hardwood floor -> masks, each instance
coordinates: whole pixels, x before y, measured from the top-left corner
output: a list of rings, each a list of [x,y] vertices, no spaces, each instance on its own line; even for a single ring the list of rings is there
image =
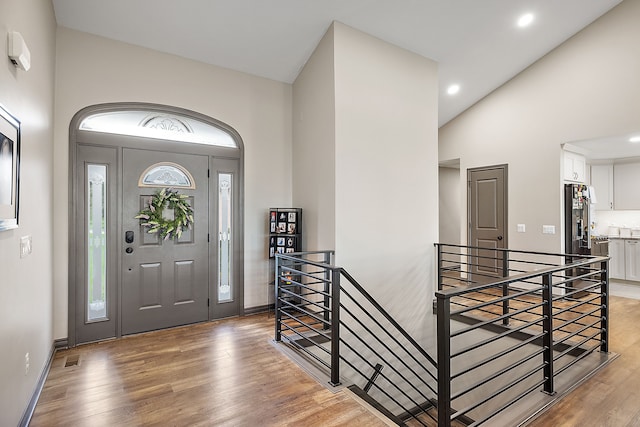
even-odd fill
[[[333,393],[315,381],[271,344],[274,319],[262,314],[131,336],[118,340],[86,345],[57,353],[30,425],[37,426],[328,426],[385,426],[383,422],[344,392]],[[64,367],[77,359],[77,366]]]
[[[344,426],[381,426],[386,425],[344,392],[333,393],[319,384],[273,346],[273,319],[263,314],[143,334],[58,352],[30,425],[35,426]],[[612,296],[610,350],[622,355],[545,413],[530,423],[533,427],[616,426],[640,426],[640,301]],[[79,365],[64,367],[77,357]]]
[[[617,297],[610,297],[610,351],[617,353],[621,356],[600,371],[555,405],[547,412],[528,425],[532,427],[545,427],[549,426],[560,427],[589,426],[598,427],[602,426],[623,427],[640,426],[640,300]]]

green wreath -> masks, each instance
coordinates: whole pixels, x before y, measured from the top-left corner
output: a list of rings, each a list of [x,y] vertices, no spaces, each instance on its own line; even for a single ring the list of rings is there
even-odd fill
[[[141,219],[141,225],[149,227],[147,232],[151,234],[159,233],[157,234],[165,240],[170,239],[175,237],[180,238],[185,228],[191,229],[194,221],[192,207],[187,203],[188,196],[171,189],[165,188],[157,192],[150,200],[147,207],[139,212],[134,218]],[[170,220],[163,217],[163,211],[167,206],[174,211],[174,218]]]

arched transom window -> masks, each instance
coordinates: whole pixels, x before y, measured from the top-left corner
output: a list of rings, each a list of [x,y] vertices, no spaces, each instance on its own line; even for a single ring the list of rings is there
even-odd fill
[[[194,179],[190,172],[178,164],[170,162],[161,162],[152,165],[141,174],[138,184],[139,187],[178,187],[182,188],[195,189],[196,187]]]
[[[239,148],[229,133],[208,123],[198,120],[194,118],[172,113],[160,113],[152,111],[136,110],[126,110],[122,111],[102,112],[93,114],[83,119],[79,126],[80,130],[160,139],[233,148]]]

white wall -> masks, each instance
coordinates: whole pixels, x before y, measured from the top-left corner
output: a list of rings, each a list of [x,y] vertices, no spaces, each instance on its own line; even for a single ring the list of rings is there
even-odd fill
[[[637,52],[640,38],[640,0],[625,0],[621,4],[458,117],[441,128],[439,134],[439,159],[460,158],[461,174],[466,174],[467,168],[505,163],[509,165],[509,243],[509,248],[560,252],[562,247],[561,208],[560,143],[626,133],[637,130],[640,123],[640,56]],[[542,235],[543,224],[556,225],[557,235]],[[461,241],[466,242],[465,228],[466,210],[461,215]],[[515,233],[517,223],[526,224],[527,233]],[[461,206],[466,206],[466,187],[460,194]]]
[[[460,203],[461,181],[460,172],[459,168],[444,167],[442,165],[439,170],[439,243],[460,244],[461,227],[460,220],[460,216],[463,209]]]
[[[344,267],[410,331],[419,330],[425,315],[429,315],[434,281],[434,242],[438,240],[437,66],[435,62],[387,43],[339,23],[334,23],[336,132],[335,137],[335,183],[336,253],[338,264]]]
[[[13,426],[18,424],[27,406],[52,350],[52,184],[53,110],[55,50],[55,20],[51,2],[46,0],[1,0],[0,5],[0,95],[0,103],[21,121],[22,135],[19,229],[0,232],[0,338],[3,346],[0,362],[0,426]],[[21,33],[31,53],[32,67],[28,72],[16,69],[7,58],[7,34],[10,29]],[[32,235],[33,253],[25,258],[19,258],[20,237]],[[25,374],[25,353],[30,353],[30,370]]]
[[[100,103],[129,101],[157,103],[176,106],[199,112],[227,123],[238,131],[243,139],[245,150],[245,308],[267,305],[269,274],[267,244],[267,213],[270,206],[287,206],[291,204],[291,85],[281,83],[201,63],[64,28],[57,28],[57,59],[54,173],[55,202],[54,206],[55,234],[54,252],[55,338],[67,337],[68,225],[68,155],[69,124],[74,114],[84,107]]]
[[[303,207],[303,250],[328,250],[335,249],[335,99],[333,29],[329,29],[295,81],[293,87],[293,207]]]
[[[613,210],[611,211],[595,211],[596,227],[596,233],[602,235],[609,235],[609,226],[613,226],[621,228],[630,228],[636,231],[640,226],[640,210]]]

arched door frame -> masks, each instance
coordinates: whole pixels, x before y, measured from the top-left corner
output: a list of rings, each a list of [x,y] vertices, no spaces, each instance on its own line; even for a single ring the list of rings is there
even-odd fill
[[[140,110],[152,113],[181,115],[207,124],[226,132],[235,142],[237,148],[233,148],[202,144],[187,143],[123,135],[122,138],[126,139],[132,146],[167,151],[175,151],[175,144],[183,144],[180,148],[180,152],[192,154],[206,155],[212,158],[233,159],[238,161],[238,175],[236,184],[238,189],[237,239],[234,254],[239,265],[234,282],[239,288],[239,315],[244,315],[244,145],[242,139],[238,132],[230,125],[200,113],[182,108],[158,104],[135,102],[97,104],[86,107],[77,112],[70,122],[69,135],[69,211],[68,215],[69,225],[68,300],[68,346],[76,346],[76,304],[77,286],[81,286],[76,277],[77,262],[84,262],[84,254],[78,254],[75,242],[77,238],[76,233],[77,212],[75,208],[78,198],[75,183],[77,179],[76,158],[78,144],[86,144],[86,138],[90,134],[90,145],[122,147],[113,143],[113,134],[102,134],[79,129],[80,125],[84,119],[97,113],[103,113]],[[119,321],[116,330],[116,337],[122,336]],[[121,286],[120,278],[116,278],[117,289]],[[118,242],[122,241],[122,236],[117,236]],[[117,244],[118,248],[123,245]]]

